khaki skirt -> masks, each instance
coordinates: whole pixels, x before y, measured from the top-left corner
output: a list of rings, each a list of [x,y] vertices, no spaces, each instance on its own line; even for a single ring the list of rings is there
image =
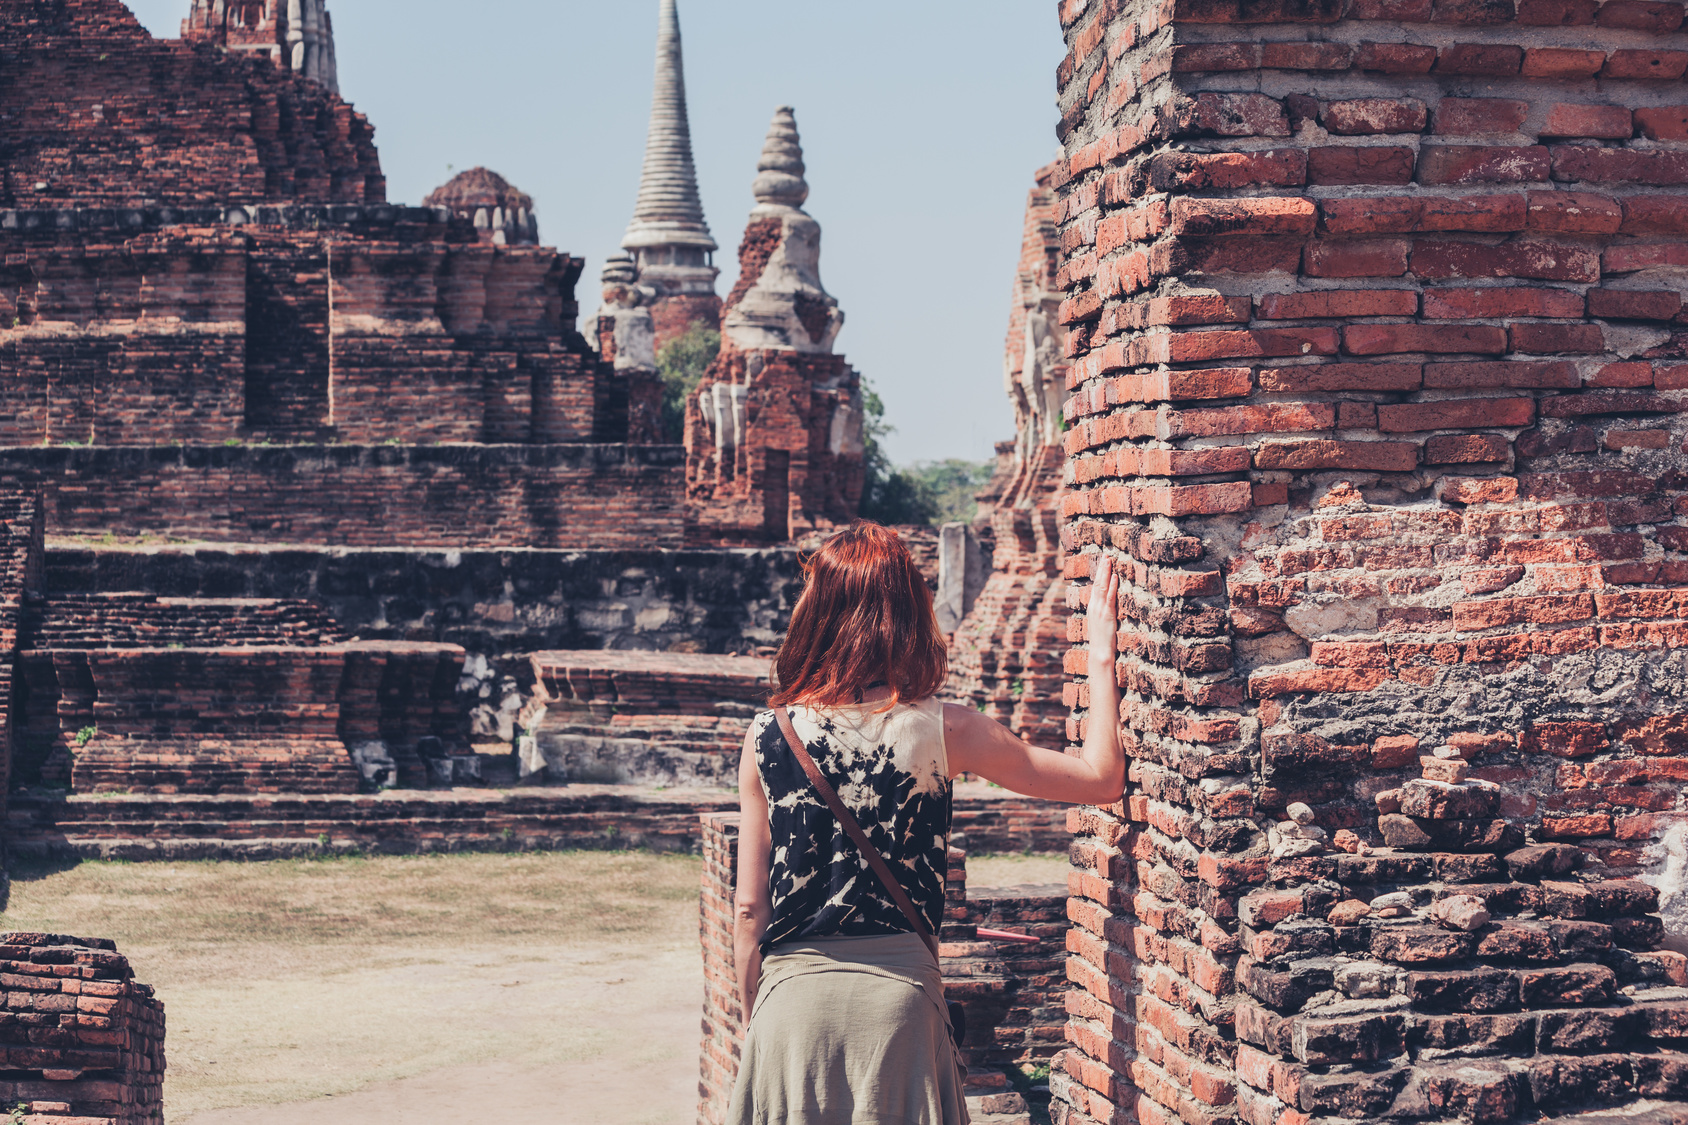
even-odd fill
[[[764,958],[760,984],[726,1121],[728,1125],[965,1125],[968,1120],[963,1091],[965,1068],[952,1041],[939,972],[925,943],[915,934],[817,939],[787,946]]]

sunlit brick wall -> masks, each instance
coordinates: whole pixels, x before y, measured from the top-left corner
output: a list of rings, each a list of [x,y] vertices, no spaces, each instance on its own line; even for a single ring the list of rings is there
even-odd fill
[[[1076,813],[1073,973],[1069,1051],[1056,1078],[1058,1120],[1291,1124],[1313,1117],[1506,1120],[1688,1096],[1683,941],[1684,778],[1688,778],[1688,458],[1684,457],[1688,338],[1678,334],[1688,209],[1682,5],[1625,0],[1189,0],[1136,4],[1067,0],[1059,8],[1071,53],[1061,67],[1061,317],[1068,327],[1070,492],[1063,510],[1069,577],[1083,580],[1102,551],[1125,567],[1122,719],[1133,764],[1123,804]]]

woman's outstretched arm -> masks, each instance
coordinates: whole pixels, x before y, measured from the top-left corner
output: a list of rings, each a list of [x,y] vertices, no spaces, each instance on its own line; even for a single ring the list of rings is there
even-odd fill
[[[756,765],[753,727],[746,735],[739,771],[741,815],[736,889],[735,894],[734,963],[742,1006],[742,1019],[747,1025],[754,1006],[761,972],[760,942],[773,915],[769,889],[771,843],[768,804]]]
[[[1121,799],[1126,766],[1119,733],[1119,697],[1115,669],[1119,581],[1109,557],[1101,556],[1093,572],[1086,618],[1089,656],[1089,719],[1080,756],[1031,746],[979,711],[951,704],[944,707],[947,751],[951,775],[971,772],[1021,794],[1053,800],[1101,804]]]

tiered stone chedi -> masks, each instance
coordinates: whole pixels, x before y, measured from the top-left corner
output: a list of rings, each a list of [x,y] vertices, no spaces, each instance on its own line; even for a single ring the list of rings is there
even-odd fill
[[[1682,912],[1688,756],[1688,473],[1681,259],[1688,212],[1680,4],[1327,0],[1181,0],[1149,9],[1094,2],[1061,5],[1069,53],[1060,70],[1058,318],[1067,331],[1069,491],[1060,502],[1067,577],[1082,581],[1105,550],[1123,567],[1122,714],[1084,713],[1082,723],[1123,721],[1132,762],[1123,802],[1074,814],[1070,1047],[1053,1076],[1058,1123],[1240,1120],[1255,1125],[1331,1120],[1680,1122],[1688,1117],[1688,968]]]
[[[636,281],[651,290],[655,349],[684,333],[695,321],[714,328],[722,307],[714,287],[719,273],[712,260],[716,245],[705,221],[694,165],[685,90],[681,37],[676,0],[659,0],[659,21],[653,95],[642,174],[634,212],[621,246],[630,254]]]
[[[687,491],[696,508],[700,535],[724,538],[763,537],[780,541],[849,522],[859,504],[864,474],[863,413],[860,377],[832,348],[844,316],[819,279],[820,226],[801,208],[809,192],[793,110],[784,106],[774,114],[752,189],[757,201],[739,249],[740,275],[722,310],[722,351],[686,407]]]

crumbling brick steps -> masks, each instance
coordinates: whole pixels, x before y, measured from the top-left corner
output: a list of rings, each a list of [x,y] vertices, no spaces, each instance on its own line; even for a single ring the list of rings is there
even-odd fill
[[[0,933],[0,974],[4,974],[5,992],[0,1001],[0,1052],[6,1063],[0,1074],[0,1104],[22,1108],[29,1125],[162,1125],[165,1011],[150,986],[134,981],[132,968],[110,940],[41,933]]]
[[[27,647],[34,649],[210,647],[337,644],[350,638],[323,604],[301,599],[169,598],[143,593],[116,593],[70,597],[58,596],[34,608],[27,616]]]
[[[62,776],[64,761],[72,760],[69,781],[81,793],[109,789],[163,792],[357,792],[361,777],[352,750],[379,742],[405,784],[426,784],[417,746],[426,738],[445,744],[456,740],[455,684],[465,656],[458,646],[394,641],[302,646],[29,649],[22,654],[21,724],[25,733],[23,758],[43,781]]]
[[[734,787],[742,741],[755,714],[764,708],[770,688],[770,659],[689,653],[612,650],[535,652],[531,660],[536,686],[535,701],[545,707],[527,720],[551,780]]]
[[[698,852],[700,813],[737,809],[735,791],[581,784],[558,788],[395,790],[374,794],[123,794],[52,797],[18,793],[11,800],[8,824],[12,853],[36,858],[179,859],[264,859],[301,855],[354,852],[412,854],[429,852],[641,848],[667,852]],[[967,823],[978,851],[1017,852],[1064,837],[1065,808],[967,784],[957,802],[957,826]]]
[[[1492,1122],[1628,1098],[1677,1100],[1688,1093],[1688,957],[1656,948],[1662,931],[1655,888],[1628,878],[1578,882],[1573,872],[1584,860],[1578,848],[1555,844],[1525,847],[1500,857],[1490,852],[1375,849],[1362,854],[1309,855],[1277,861],[1266,871],[1266,885],[1240,898],[1236,981],[1244,996],[1235,1008],[1237,1097],[1247,1121],[1267,1121],[1287,1112],[1340,1117],[1405,1116]]]

